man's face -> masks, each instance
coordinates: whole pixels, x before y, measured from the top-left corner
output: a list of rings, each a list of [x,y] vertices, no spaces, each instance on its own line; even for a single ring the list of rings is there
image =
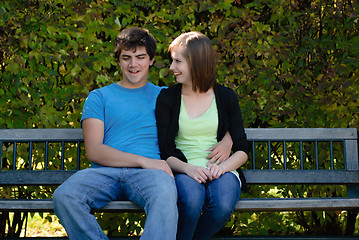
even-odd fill
[[[120,80],[120,85],[127,88],[138,88],[146,85],[147,81],[148,74],[149,68],[153,63],[154,59],[150,60],[150,58],[144,46],[137,46],[134,52],[134,49],[126,50],[122,50],[120,56],[119,61],[119,65],[121,69],[123,77],[121,81]]]

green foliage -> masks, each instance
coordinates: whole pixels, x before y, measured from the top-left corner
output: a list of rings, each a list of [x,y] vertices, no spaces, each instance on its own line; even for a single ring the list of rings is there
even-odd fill
[[[218,81],[237,90],[246,127],[359,127],[358,120],[359,18],[358,2],[351,0],[322,1],[318,0],[297,1],[271,0],[203,0],[199,1],[181,0],[174,1],[162,0],[129,1],[125,0],[3,0],[0,4],[0,128],[32,128],[79,127],[83,103],[90,90],[118,81],[121,75],[113,54],[113,41],[120,30],[126,27],[135,26],[148,28],[158,40],[156,61],[150,72],[150,82],[169,86],[175,82],[168,69],[169,63],[167,52],[168,44],[183,31],[201,31],[212,40],[218,57]],[[315,233],[319,229],[325,234],[335,225],[343,231],[347,227],[345,213],[274,213],[270,215],[266,213],[252,214],[235,214],[229,224],[235,223],[228,232],[258,234],[301,232]],[[104,226],[108,226],[109,234],[120,225],[129,227],[124,234],[138,232],[136,221],[143,227],[143,218],[122,215],[118,218],[111,217],[98,216]],[[279,194],[286,195],[295,192],[299,194],[333,194],[342,195],[346,193],[342,187],[312,188],[305,186],[282,186]],[[59,168],[57,150],[50,152],[52,161],[51,169]],[[260,193],[269,197],[273,189],[264,189],[252,189],[253,196]],[[33,194],[51,196],[52,190],[37,189]],[[285,223],[282,227],[272,225],[271,219]],[[13,189],[2,193],[10,195],[18,191]],[[125,219],[131,219],[129,225],[121,225]],[[280,167],[280,161],[272,165]],[[69,158],[69,168],[73,167]],[[20,189],[25,192],[31,189]]]
[[[358,121],[358,52],[358,26],[357,3],[353,1],[314,1],[298,2],[257,0],[253,1],[163,1],[58,1],[5,1],[1,7],[1,77],[2,85],[0,89],[2,110],[0,126],[10,128],[33,127],[78,127],[82,105],[89,91],[118,80],[120,74],[113,56],[113,40],[120,30],[129,26],[138,26],[148,28],[158,40],[158,52],[155,65],[151,70],[150,81],[162,85],[171,85],[175,80],[169,75],[167,48],[172,39],[183,32],[193,30],[203,32],[213,40],[218,56],[218,81],[235,89],[239,94],[246,127],[358,127]]]

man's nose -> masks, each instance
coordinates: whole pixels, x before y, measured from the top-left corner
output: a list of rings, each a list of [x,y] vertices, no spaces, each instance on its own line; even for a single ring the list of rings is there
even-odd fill
[[[129,65],[132,66],[130,67],[136,66],[137,62],[135,58],[131,58]]]

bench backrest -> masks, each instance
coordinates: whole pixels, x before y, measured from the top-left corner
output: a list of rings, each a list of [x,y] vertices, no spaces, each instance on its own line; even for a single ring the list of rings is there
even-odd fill
[[[248,184],[359,184],[358,163],[358,136],[356,128],[261,128],[257,129],[247,128],[246,131],[251,149],[248,163],[244,167]],[[84,158],[82,129],[0,129],[0,156],[2,160],[0,168],[0,185],[56,185],[60,184],[75,172],[81,168],[81,163]],[[59,163],[57,167],[52,166],[51,159],[57,159]],[[20,148],[29,151],[26,155],[17,153]],[[40,143],[43,153],[39,153],[38,147]],[[54,145],[59,145],[56,150]],[[70,162],[71,167],[67,166]]]

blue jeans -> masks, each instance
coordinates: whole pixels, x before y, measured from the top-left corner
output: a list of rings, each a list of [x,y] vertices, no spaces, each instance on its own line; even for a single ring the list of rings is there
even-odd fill
[[[204,184],[200,184],[186,174],[179,174],[175,176],[178,194],[178,204],[179,215],[177,235],[177,240],[201,240],[208,239],[218,232],[225,224],[232,213],[234,208],[240,197],[241,191],[239,180],[233,173],[227,172],[218,179]]]
[[[154,240],[152,239],[174,240],[176,235],[178,215],[177,204],[177,192],[174,179],[162,170],[152,169],[99,167],[85,169],[77,172],[56,189],[53,196],[55,213],[59,218],[67,233],[70,239],[76,240],[89,239],[97,240],[102,239],[108,239],[95,218],[89,211],[100,208],[104,206],[109,202],[115,200],[131,200],[145,210],[147,217],[143,233],[141,239]]]

